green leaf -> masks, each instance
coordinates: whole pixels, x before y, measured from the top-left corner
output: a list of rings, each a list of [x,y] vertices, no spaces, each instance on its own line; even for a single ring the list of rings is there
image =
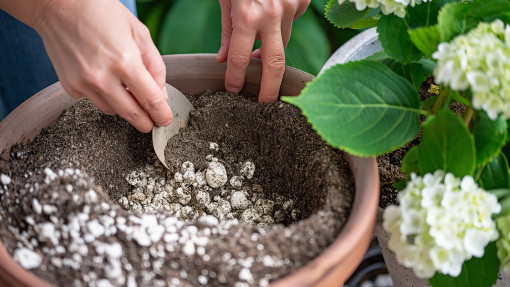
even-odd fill
[[[155,4],[157,5],[150,10],[149,10],[145,18],[144,23],[147,27],[151,33],[151,37],[155,43],[157,43],[159,32],[162,22],[162,21],[170,6],[171,2],[161,1]]]
[[[474,125],[472,131],[474,135],[477,159],[476,163],[478,167],[485,165],[490,160],[495,156],[499,154],[507,139],[507,122],[500,117],[493,121],[483,112],[481,112],[477,121]]]
[[[402,160],[402,165],[401,169],[404,174],[405,172],[408,176],[409,175],[413,172],[420,174],[419,173],[419,155],[418,146],[414,146],[406,153]]]
[[[165,17],[160,32],[158,46],[162,54],[197,53],[215,53],[219,50],[221,42],[221,11],[218,1],[204,0],[176,0],[174,4]]]
[[[422,3],[413,7],[409,6],[407,7],[407,11],[406,20],[408,24],[411,28],[432,26],[437,24],[438,18],[438,14],[443,6],[449,3],[455,3],[459,0],[434,0]]]
[[[413,84],[416,90],[420,90],[419,89],[421,85],[428,77],[432,76],[435,64],[432,60],[422,59],[416,62],[412,62],[405,65],[392,59],[383,59],[382,62],[399,75],[404,77]]]
[[[486,246],[484,255],[480,258],[474,257],[467,261],[463,264],[461,273],[456,277],[452,277],[444,274],[436,273],[433,277],[428,280],[433,287],[465,287],[469,286],[478,287],[490,287],[497,282],[500,262],[497,256],[496,242],[491,242]]]
[[[419,146],[419,162],[420,174],[432,173],[437,170],[440,169],[446,172],[450,172],[458,177],[462,177],[466,175],[473,175],[475,167],[475,152],[474,141],[472,136],[460,118],[447,109],[441,109],[437,114],[429,117],[423,124],[423,129],[422,140]]]
[[[354,3],[346,1],[341,4],[338,3],[338,0],[330,0],[326,6],[325,15],[328,20],[335,26],[339,28],[348,28],[350,27],[359,20],[364,18],[370,10],[369,8],[362,11],[357,10]]]
[[[365,29],[375,27],[377,26],[377,22],[379,21],[380,17],[366,17],[368,18],[361,19],[352,24],[350,28],[355,29]]]
[[[439,96],[438,95],[434,95],[434,96],[429,97],[423,100],[422,100],[421,104],[422,108],[426,110],[430,110],[434,104],[437,100]]]
[[[440,32],[440,38],[441,42],[448,42],[456,36],[467,32],[478,25],[481,22],[490,22],[496,19],[500,19],[506,23],[510,23],[510,2],[506,0],[492,0],[488,1],[479,1],[452,3],[445,5],[439,13],[438,20],[438,29]]]
[[[440,42],[440,38],[437,24],[433,26],[423,27],[408,30],[409,36],[412,42],[420,51],[424,53],[425,56],[430,57],[436,51],[438,46]]]
[[[283,97],[282,100],[298,106],[316,131],[332,146],[345,150],[352,154],[360,156],[371,156],[380,155],[400,147],[414,138],[419,130],[419,97],[416,91],[408,81],[394,73],[384,65],[378,62],[365,60],[333,66],[307,85],[299,97]]]
[[[386,53],[382,52],[378,52],[376,53],[371,55],[365,58],[367,60],[380,61],[384,60],[389,59],[389,57]]]
[[[320,25],[316,16],[309,8],[303,15],[294,22],[291,37],[285,52],[287,65],[292,66],[312,74],[317,75],[320,70],[330,55],[328,38]]]
[[[411,40],[407,31],[408,29],[405,20],[393,15],[383,15],[379,21],[377,27],[377,31],[379,34],[379,39],[384,50],[390,57],[400,62],[407,63],[411,61],[420,59],[422,55],[420,51],[416,48]]]
[[[509,168],[507,160],[503,153],[498,153],[500,154],[496,156],[481,169],[479,180],[478,178],[477,182],[483,189],[487,190],[503,188],[510,188],[509,172]]]
[[[407,179],[402,179],[402,180],[395,182],[392,184],[392,187],[399,191],[404,189],[405,188],[407,183]]]

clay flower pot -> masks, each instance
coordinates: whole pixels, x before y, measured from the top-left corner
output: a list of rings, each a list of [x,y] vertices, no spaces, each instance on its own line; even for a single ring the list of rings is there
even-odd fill
[[[348,219],[335,241],[315,259],[294,273],[272,283],[271,286],[337,286],[343,284],[359,264],[370,242],[375,222],[379,195],[379,180],[375,158],[360,158],[348,155],[347,158],[353,172],[355,183],[355,194],[352,209]],[[60,84],[56,83],[35,95],[20,106],[0,123],[0,151],[7,149],[19,142],[32,140],[46,127],[55,121],[63,111],[78,102],[65,94]],[[207,90],[223,90],[226,65],[217,63],[213,54],[195,54],[193,55],[172,55],[163,57],[167,68],[167,82],[186,94],[199,94]],[[11,257],[0,242],[0,286],[52,286],[20,267]],[[280,93],[287,96],[298,95],[307,82],[314,76],[287,66]],[[244,92],[252,94],[258,94],[261,75],[261,62],[255,59],[248,67]]]

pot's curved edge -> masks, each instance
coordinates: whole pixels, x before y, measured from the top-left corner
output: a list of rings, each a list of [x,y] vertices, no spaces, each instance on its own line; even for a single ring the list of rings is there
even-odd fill
[[[166,81],[170,84],[186,94],[198,94],[204,91],[194,83],[192,79],[188,79],[185,75],[191,71],[196,71],[200,69],[200,75],[210,90],[225,90],[224,81],[224,75],[227,67],[226,63],[218,63],[216,60],[216,54],[206,53],[199,54],[164,55],[163,58],[167,68],[167,76]],[[285,70],[280,89],[280,96],[289,96],[298,95],[307,82],[314,78],[314,76],[301,70],[289,66],[285,66]],[[260,59],[252,58],[250,63],[247,68],[245,82],[243,88],[240,93],[245,93],[257,96],[260,89],[260,81],[262,73],[262,62]],[[297,86],[293,80],[296,76],[300,78],[300,82]],[[183,68],[175,69],[174,66],[179,66]]]
[[[375,28],[370,28],[357,35],[348,41],[334,52],[327,61],[321,69],[319,74],[332,66],[336,64],[359,60],[363,59],[377,52],[383,51],[382,50],[381,44],[378,39],[378,34]]]
[[[0,134],[8,134],[8,136],[0,137],[0,146],[3,149],[12,147],[15,143],[33,140],[40,132],[44,128],[49,126],[60,116],[61,112],[75,104],[78,100],[68,96],[62,97],[65,93],[60,83],[60,81],[47,87],[25,101],[0,122]],[[28,128],[19,126],[19,122],[25,123],[27,121],[32,121]],[[34,116],[30,118],[23,117],[27,113]],[[46,117],[47,114],[54,115],[50,117]],[[48,105],[49,101],[53,104]],[[18,121],[20,117],[22,121]]]

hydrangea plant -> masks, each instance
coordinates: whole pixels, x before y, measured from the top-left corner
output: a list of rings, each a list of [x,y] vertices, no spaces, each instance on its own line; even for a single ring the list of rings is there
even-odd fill
[[[398,149],[418,137],[420,142],[409,149],[402,161],[402,171],[409,176],[404,180],[393,185],[400,190],[398,196],[399,206],[391,205],[385,209],[383,227],[392,234],[389,245],[395,252],[400,263],[413,269],[418,278],[428,278],[432,286],[492,286],[496,281],[500,270],[510,274],[510,192],[509,169],[507,158],[510,112],[510,0],[330,0],[326,8],[326,16],[336,27],[360,29],[376,27],[383,51],[363,60],[336,65],[328,69],[307,85],[298,97],[284,97],[283,100],[299,107],[317,132],[331,145],[358,156],[378,156]],[[427,98],[417,92],[424,87],[430,89]]]

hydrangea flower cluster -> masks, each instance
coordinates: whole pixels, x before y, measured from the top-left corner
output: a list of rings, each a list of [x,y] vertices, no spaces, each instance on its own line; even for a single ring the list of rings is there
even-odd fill
[[[422,3],[423,2],[427,2],[431,0],[369,0],[348,0],[349,1],[355,4],[357,10],[361,11],[366,9],[367,7],[372,8],[376,8],[380,7],[381,11],[386,15],[392,14],[392,13],[401,18],[404,18],[406,15],[406,7],[410,6],[413,7]],[[338,1],[340,5],[347,0],[339,0]]]
[[[486,245],[499,237],[495,222],[491,218],[493,214],[499,213],[501,209],[496,197],[477,186],[472,177],[466,175],[462,180],[449,173],[438,170],[434,174],[428,173],[423,178],[413,173],[405,189],[397,194],[401,206],[390,206],[386,208],[383,217],[383,227],[392,234],[388,246],[396,253],[397,261],[407,267],[413,268],[416,275],[421,278],[431,278],[436,271],[455,277],[459,275],[464,261],[469,260],[472,256],[479,257],[483,256]]]
[[[475,28],[466,34],[458,36],[448,43],[441,43],[432,57],[438,61],[434,74],[436,82],[446,84],[456,91],[464,91],[470,87],[473,94],[472,102],[475,109],[482,109],[486,111],[489,117],[494,121],[500,112],[506,120],[510,118],[510,25],[506,25],[499,19],[491,23],[481,23]]]

